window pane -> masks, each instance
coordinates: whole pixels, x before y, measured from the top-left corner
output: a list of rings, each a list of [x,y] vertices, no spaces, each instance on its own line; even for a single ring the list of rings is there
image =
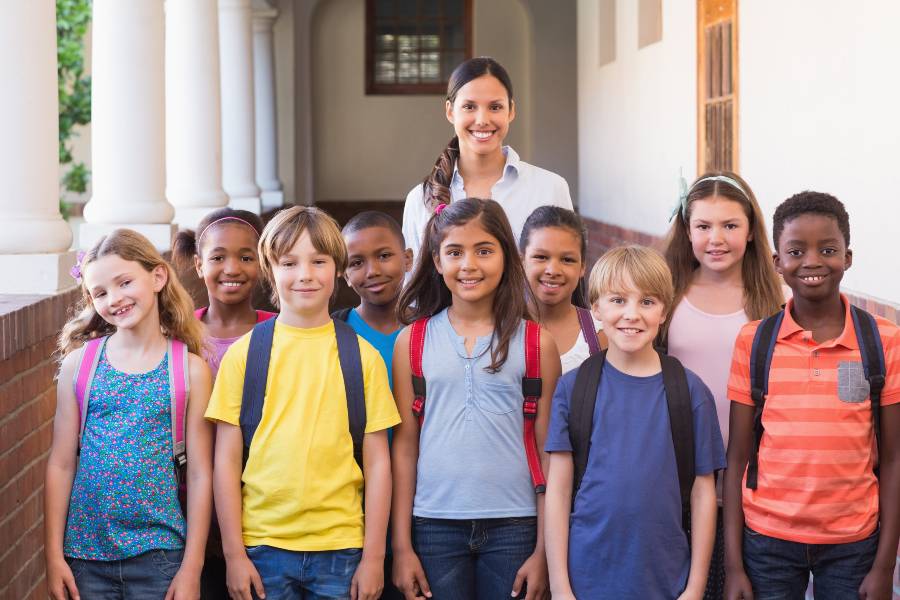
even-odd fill
[[[376,52],[393,52],[396,47],[396,36],[389,34],[376,34]]]
[[[453,71],[464,59],[464,55],[462,51],[457,51],[453,52],[445,52],[442,61],[442,71],[443,79],[447,80]]]
[[[447,35],[446,44],[447,48],[462,50],[465,48],[465,32],[462,22],[458,23],[447,23],[444,30],[446,37]]]
[[[464,0],[444,0],[444,12],[445,16],[454,21],[462,21],[464,9]]]
[[[413,62],[402,61],[399,63],[398,74],[398,83],[418,83],[419,77],[419,65],[417,61]]]
[[[398,16],[405,19],[415,19],[418,14],[417,0],[397,0]]]
[[[376,83],[383,84],[390,84],[395,83],[396,74],[395,57],[393,53],[385,55],[376,55],[375,64],[374,66],[375,70],[374,78]]]
[[[377,17],[390,17],[394,15],[394,0],[376,0],[375,5],[375,12]]]
[[[420,46],[422,50],[438,50],[440,47],[440,39],[439,35],[428,34],[420,36]]]
[[[420,5],[421,15],[428,17],[436,17],[440,15],[440,6],[443,0],[420,0]]]
[[[440,68],[440,54],[437,52],[430,52],[421,54],[420,71],[421,79],[423,82],[434,83],[440,83],[441,79]]]

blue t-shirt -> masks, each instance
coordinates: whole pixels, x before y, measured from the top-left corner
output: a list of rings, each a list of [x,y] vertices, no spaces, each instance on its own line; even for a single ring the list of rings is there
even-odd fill
[[[576,496],[570,522],[568,566],[572,589],[578,598],[608,598],[675,599],[685,589],[690,567],[690,549],[682,528],[680,492],[662,374],[645,377],[627,375],[605,362],[594,412],[590,453],[581,486]],[[704,383],[691,371],[686,371],[692,401],[696,475],[706,475],[725,467],[725,454],[712,394]],[[547,452],[572,451],[568,426],[570,400],[578,368],[561,377],[555,391],[546,447]]]
[[[389,334],[384,334],[368,325],[354,308],[350,310],[347,318],[347,322],[356,332],[360,336],[371,344],[381,355],[386,365],[388,374],[389,383],[392,389],[393,382],[392,377],[392,361],[394,345],[397,338],[402,329],[401,328]]]

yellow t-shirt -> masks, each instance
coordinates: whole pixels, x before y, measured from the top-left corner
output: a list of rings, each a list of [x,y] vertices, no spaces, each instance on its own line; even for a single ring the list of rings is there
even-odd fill
[[[341,371],[333,322],[313,329],[296,328],[276,322],[263,413],[252,443],[242,479],[242,529],[245,546],[268,545],[292,551],[319,551],[362,547],[364,528],[362,505],[363,475],[353,456],[344,384]],[[250,333],[234,343],[224,355],[205,417],[238,426]],[[376,349],[359,337],[367,417],[366,434],[395,426],[400,420],[389,386],[385,365]]]

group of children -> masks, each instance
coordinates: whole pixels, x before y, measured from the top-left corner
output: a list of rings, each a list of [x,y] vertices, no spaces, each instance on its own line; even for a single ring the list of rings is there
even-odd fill
[[[559,177],[522,162],[500,144],[515,113],[509,76],[490,59],[475,59],[454,72],[446,110],[457,134],[425,183],[412,191],[403,228],[383,212],[359,213],[342,229],[321,209],[297,206],[280,211],[266,226],[252,213],[223,208],[177,239],[172,255],[204,281],[210,305],[197,311],[173,270],[145,238],[129,230],[113,231],[82,257],[74,271],[84,293],[79,311],[62,331],[57,410],[46,481],[45,518],[48,589],[53,598],[413,599],[580,598],[802,598],[812,572],[816,598],[889,599],[900,526],[900,329],[852,307],[838,286],[851,260],[848,213],[832,195],[804,192],[784,201],[774,215],[774,265],[761,211],[747,182],[732,173],[710,173],[693,182],[676,209],[664,256],[638,245],[610,249],[591,267],[585,299],[587,235]],[[340,277],[361,297],[358,307],[328,312]],[[269,285],[278,314],[255,310],[252,297],[260,278]]]

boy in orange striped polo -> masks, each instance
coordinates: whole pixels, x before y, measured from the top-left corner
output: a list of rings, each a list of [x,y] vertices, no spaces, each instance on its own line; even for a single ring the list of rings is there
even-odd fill
[[[728,386],[731,411],[724,494],[727,599],[802,599],[812,572],[816,599],[890,599],[900,520],[900,328],[879,316],[870,341],[880,340],[885,378],[880,398],[880,451],[876,445],[870,390],[877,392],[878,382],[868,376],[857,334],[864,328],[853,320],[848,300],[840,292],[840,281],[851,262],[849,218],[842,204],[831,195],[805,191],[781,203],[774,215],[775,266],[793,292],[776,331],[767,382],[767,394],[754,396],[764,398],[760,428],[754,428],[756,406],[751,391],[751,354],[760,320],[746,324],[737,338]]]

